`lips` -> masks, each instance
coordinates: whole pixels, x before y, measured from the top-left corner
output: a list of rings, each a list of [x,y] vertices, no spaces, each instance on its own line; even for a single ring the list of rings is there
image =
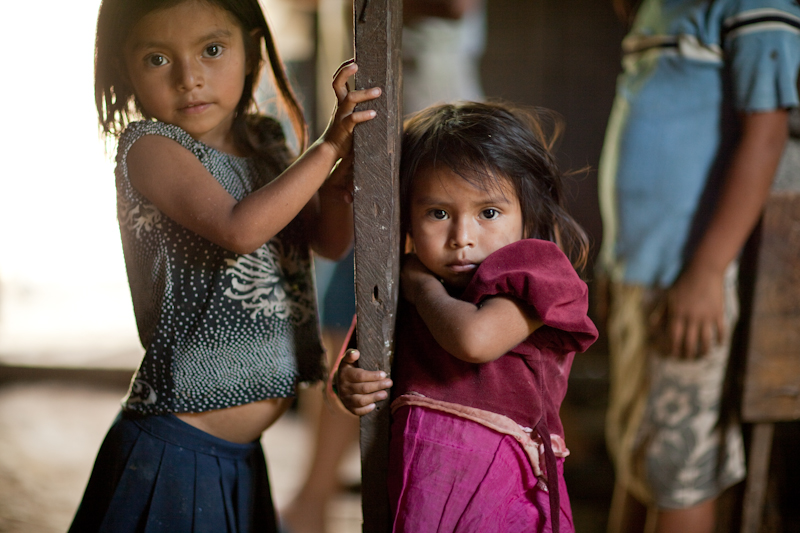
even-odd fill
[[[178,110],[186,114],[196,114],[201,113],[210,107],[211,104],[204,102],[191,102]]]
[[[476,269],[478,265],[474,263],[467,261],[458,261],[447,265],[447,268],[456,273],[470,272]]]

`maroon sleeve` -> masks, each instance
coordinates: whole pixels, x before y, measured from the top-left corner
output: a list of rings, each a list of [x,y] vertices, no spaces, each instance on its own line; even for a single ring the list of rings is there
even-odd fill
[[[552,242],[535,239],[524,239],[508,245],[493,253],[483,261],[462,296],[463,300],[477,304],[489,297],[500,295],[512,296],[533,306],[545,325],[537,330],[529,340],[541,348],[546,346],[567,351],[585,351],[597,338],[597,330],[587,315],[588,307],[588,290],[586,285],[579,277],[563,252]]]

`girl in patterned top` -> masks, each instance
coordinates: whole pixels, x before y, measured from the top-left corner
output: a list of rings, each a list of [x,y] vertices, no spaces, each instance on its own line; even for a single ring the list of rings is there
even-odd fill
[[[563,474],[563,461],[568,453],[559,412],[575,352],[587,350],[598,334],[587,314],[588,291],[566,254],[579,266],[585,261],[588,246],[584,232],[563,207],[562,179],[539,116],[506,105],[468,102],[427,108],[405,123],[400,174],[401,219],[414,253],[406,256],[401,275],[402,301],[398,309],[391,381],[381,372],[356,369],[357,351],[345,353],[339,376],[339,392],[345,406],[359,416],[373,410],[390,385],[393,400],[388,485],[395,532],[575,532]]]
[[[335,260],[347,251],[352,241],[352,212],[348,181],[353,127],[376,116],[374,111],[355,111],[355,105],[379,97],[380,88],[350,92],[346,80],[358,70],[353,62],[342,64],[332,80],[337,103],[325,133],[292,163],[279,122],[255,112],[254,94],[265,50],[278,94],[288,111],[301,147],[307,142],[302,114],[289,86],[258,0],[104,0],[98,16],[95,82],[97,108],[102,131],[118,140],[116,177],[120,231],[139,334],[146,352],[119,414],[103,444],[71,531],[276,531],[276,522],[259,436],[288,408],[298,382],[315,380],[321,376],[321,357],[309,249]]]

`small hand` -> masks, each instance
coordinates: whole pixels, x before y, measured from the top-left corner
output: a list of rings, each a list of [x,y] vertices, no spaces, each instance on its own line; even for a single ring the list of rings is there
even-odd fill
[[[434,275],[419,259],[415,253],[404,255],[402,266],[401,275],[401,289],[403,293],[403,297],[410,303],[415,305],[418,297],[423,290],[425,283],[432,282],[440,283]]]
[[[347,409],[354,414],[362,416],[374,410],[376,406],[375,402],[388,399],[388,391],[393,384],[384,371],[369,371],[361,369],[355,366],[355,362],[359,359],[360,355],[357,349],[347,351],[339,366],[337,381],[339,398]]]
[[[715,345],[721,343],[725,336],[724,293],[724,274],[719,274],[698,268],[690,268],[680,276],[667,293],[667,328],[671,342],[673,356],[690,359],[707,354]]]
[[[352,135],[355,125],[368,121],[376,116],[376,110],[355,111],[356,105],[377,98],[381,93],[381,88],[373,88],[362,90],[350,91],[347,80],[357,72],[358,68],[352,59],[342,64],[335,74],[332,85],[337,99],[337,104],[334,109],[332,116],[326,129],[322,136],[323,142],[329,143],[340,157],[344,157],[350,154],[352,146]]]

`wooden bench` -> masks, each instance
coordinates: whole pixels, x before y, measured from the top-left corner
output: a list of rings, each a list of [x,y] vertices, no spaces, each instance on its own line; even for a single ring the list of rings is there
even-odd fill
[[[741,533],[757,533],[762,520],[775,422],[800,420],[800,191],[772,192],[765,206],[764,216],[755,236],[755,279],[749,319],[749,339],[747,347],[742,404],[742,420],[754,424],[750,448]]]

